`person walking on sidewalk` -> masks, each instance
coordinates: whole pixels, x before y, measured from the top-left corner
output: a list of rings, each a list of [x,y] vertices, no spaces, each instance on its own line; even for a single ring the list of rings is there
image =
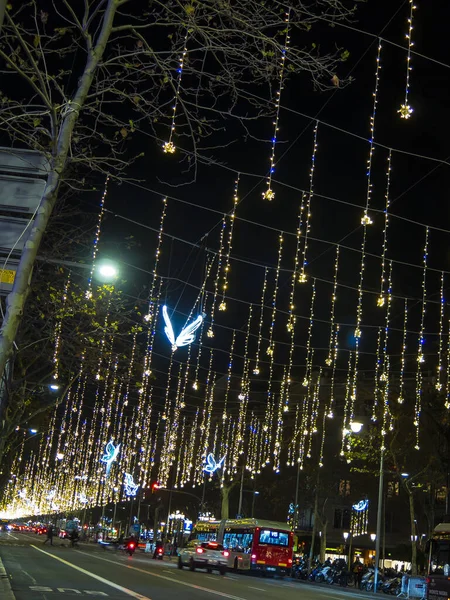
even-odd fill
[[[53,545],[53,537],[54,533],[53,531],[53,527],[51,524],[48,526],[47,533],[47,537],[44,543],[44,545],[49,541],[50,541],[50,545]]]

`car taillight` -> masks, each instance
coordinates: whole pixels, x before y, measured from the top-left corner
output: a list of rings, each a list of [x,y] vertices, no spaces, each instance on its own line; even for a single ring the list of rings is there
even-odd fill
[[[223,554],[224,557],[228,557],[229,556],[229,552],[228,551],[224,551]]]
[[[288,564],[292,564],[293,560],[292,559],[288,559]]]
[[[196,550],[197,554],[198,552],[199,554],[204,552],[204,549],[202,548],[197,548]]]
[[[256,554],[252,554],[251,557],[252,559],[256,559]]]

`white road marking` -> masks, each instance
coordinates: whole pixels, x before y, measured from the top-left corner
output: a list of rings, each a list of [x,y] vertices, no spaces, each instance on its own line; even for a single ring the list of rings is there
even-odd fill
[[[50,553],[39,548],[31,544],[31,547],[38,551],[80,572],[94,579],[95,579],[108,586],[114,588],[135,598],[138,600],[152,600],[147,597],[137,593],[129,589],[119,585],[107,580],[102,577],[90,572],[67,561]],[[113,562],[112,560],[107,562]],[[112,564],[118,564],[117,562]]]
[[[170,574],[176,574],[171,572],[173,571],[168,570],[164,570],[162,571]]]
[[[16,540],[20,539],[19,538],[15,536],[10,533],[8,533],[8,536]]]
[[[252,589],[260,591],[268,591],[262,588],[250,586],[246,586],[250,589]]]
[[[219,591],[189,583],[188,582],[175,579],[136,567],[121,562],[117,562],[95,555],[77,550],[76,552],[100,560],[110,563],[117,566],[117,564],[126,568],[138,571],[150,576],[162,579],[181,585],[216,595],[222,597],[228,598],[232,600],[245,600],[247,599]],[[217,579],[217,581],[221,581],[221,579]]]

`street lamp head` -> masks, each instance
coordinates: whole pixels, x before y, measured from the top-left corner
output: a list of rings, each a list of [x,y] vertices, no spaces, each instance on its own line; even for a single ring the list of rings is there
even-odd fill
[[[261,493],[258,491],[254,491],[255,496],[256,495],[259,495]]]
[[[373,533],[371,534],[370,535],[371,540],[373,543],[376,539],[376,534]]]
[[[59,390],[60,386],[56,383],[53,383],[49,385],[49,387],[52,391],[56,391]]]
[[[350,428],[353,433],[360,433],[362,429],[363,425],[361,422],[353,421],[350,424]]]
[[[38,433],[37,429],[31,429],[28,431],[32,434],[34,434]]]
[[[347,540],[349,536],[349,532],[343,532],[343,536],[345,541]]]
[[[118,276],[118,270],[114,263],[107,261],[103,261],[98,263],[95,269],[96,276],[105,281],[110,281],[115,280]]]
[[[401,477],[405,478],[409,477],[409,473],[401,473]]]

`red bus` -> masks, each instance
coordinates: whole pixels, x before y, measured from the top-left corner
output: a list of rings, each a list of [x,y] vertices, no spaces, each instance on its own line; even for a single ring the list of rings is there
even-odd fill
[[[211,522],[200,522],[196,524],[191,537],[204,541],[217,540],[229,551],[228,567],[238,571],[252,570],[258,572],[276,575],[285,575],[289,573],[292,567],[294,536],[287,524],[279,522],[249,518],[245,519],[227,520]]]

